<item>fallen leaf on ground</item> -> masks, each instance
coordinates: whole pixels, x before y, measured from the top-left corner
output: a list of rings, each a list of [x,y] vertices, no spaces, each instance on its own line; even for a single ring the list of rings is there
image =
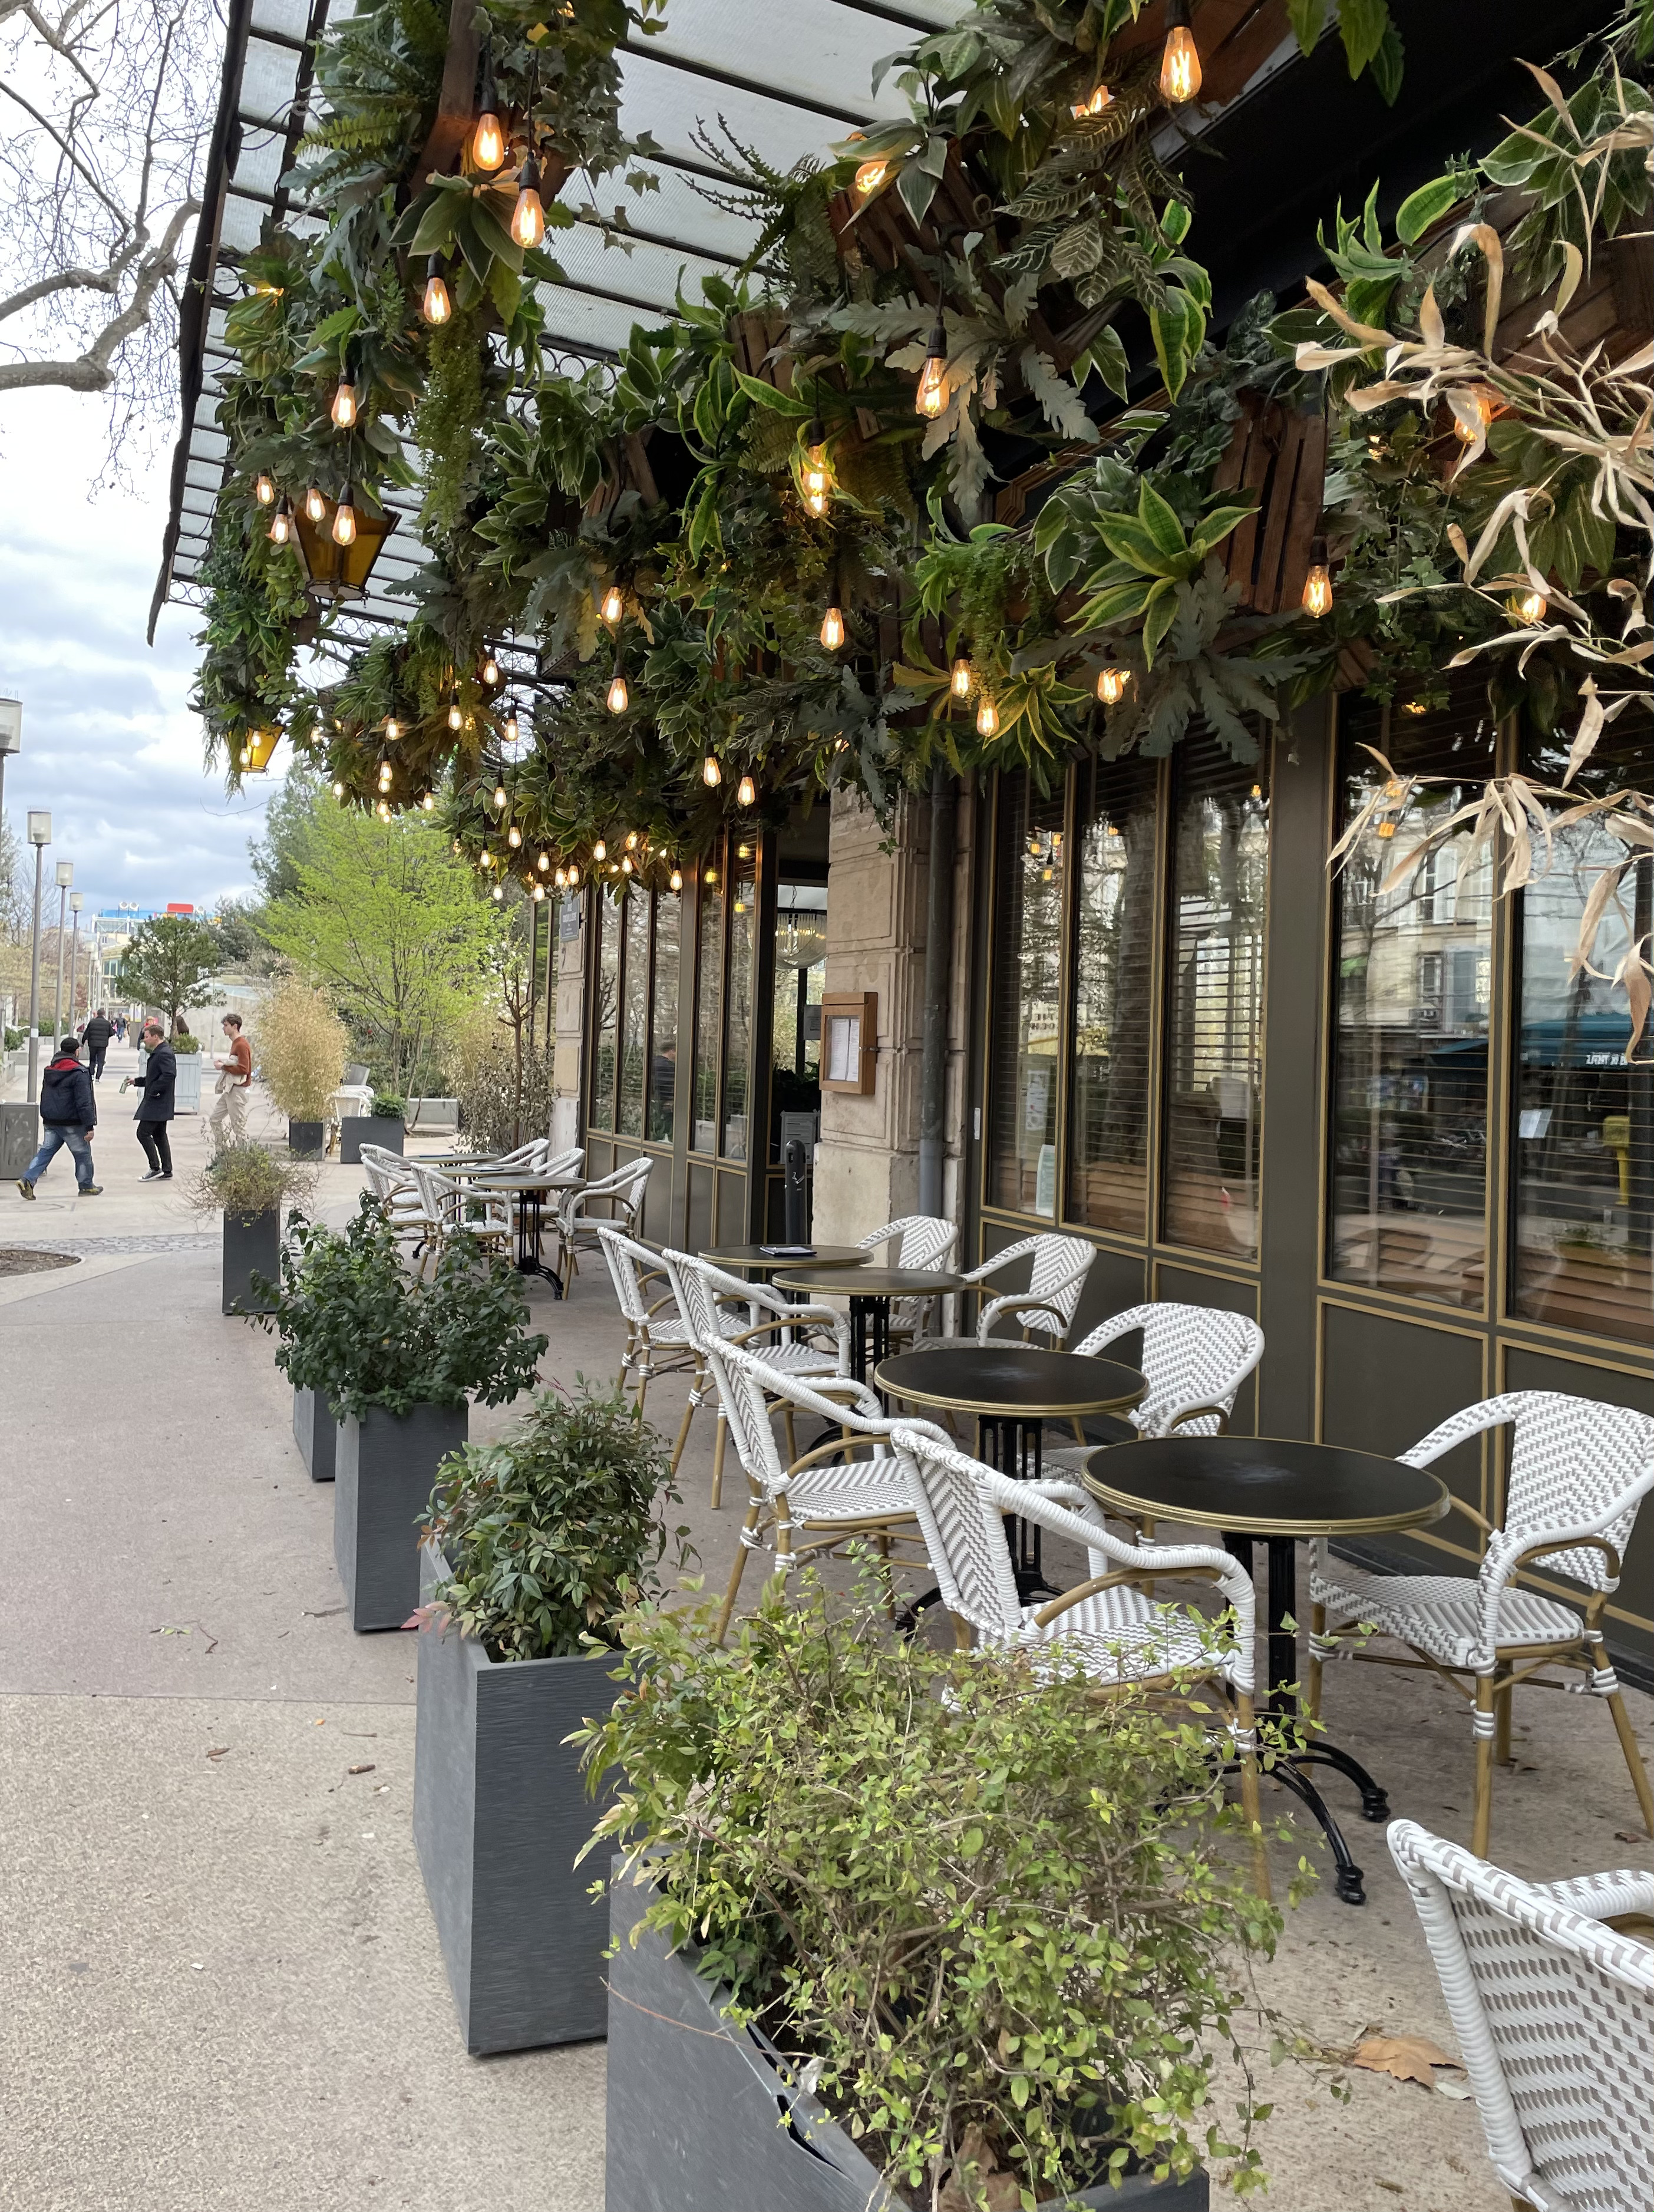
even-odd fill
[[[1361,2040],[1352,2055],[1352,2064],[1367,2070],[1383,2072],[1402,2081],[1415,2081],[1427,2087],[1435,2087],[1432,2069],[1438,2066],[1459,2069],[1461,2064],[1425,2037],[1412,2035],[1396,2036],[1371,2036]]]
[[[1638,1832],[1627,1831],[1614,1831],[1614,1840],[1633,1844],[1645,1844],[1650,1841],[1650,1838]]]
[[[347,1773],[353,1776],[368,1773],[376,1771],[374,1763],[362,1763],[350,1765],[347,1768]]]
[[[1463,2075],[1453,2074],[1436,2081],[1433,2086],[1437,2093],[1457,2100],[1468,2100],[1474,2098],[1475,2091]]]
[[[1379,2179],[1377,2184],[1378,2187],[1398,2196],[1403,2194],[1402,2185],[1386,2180]]]
[[[213,1747],[207,1749],[205,1755],[210,1760],[216,1760],[228,1754],[230,1747]]]

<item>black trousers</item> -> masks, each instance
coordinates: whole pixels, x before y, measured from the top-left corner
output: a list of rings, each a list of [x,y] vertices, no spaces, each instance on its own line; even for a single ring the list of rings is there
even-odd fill
[[[89,1070],[92,1079],[96,1080],[101,1078],[104,1072],[105,1061],[107,1047],[100,1048],[88,1048]]]
[[[144,1150],[150,1169],[168,1176],[173,1173],[167,1124],[164,1121],[139,1121],[136,1125],[138,1139]]]

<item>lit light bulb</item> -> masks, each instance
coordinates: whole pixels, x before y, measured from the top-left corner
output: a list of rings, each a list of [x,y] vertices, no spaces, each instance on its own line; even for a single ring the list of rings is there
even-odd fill
[[[471,143],[472,159],[476,167],[490,172],[499,167],[505,159],[506,143],[499,116],[486,107],[476,124]]]
[[[1099,672],[1097,681],[1097,696],[1102,702],[1111,705],[1118,702],[1123,696],[1127,686],[1126,672],[1116,666],[1108,666]]]
[[[354,383],[346,377],[342,377],[336,389],[331,408],[331,420],[337,428],[350,428],[356,422],[357,404]]]
[[[484,686],[492,688],[497,685],[500,680],[500,672],[497,661],[490,652],[485,656],[481,671],[481,680]]]
[[[818,492],[806,492],[804,502],[807,511],[813,518],[819,519],[827,512],[830,501],[827,493],[824,490]]]
[[[629,707],[629,690],[623,673],[617,667],[606,694],[606,704],[610,712],[617,714],[624,713]]]
[[[542,850],[537,856],[537,867],[542,873],[549,871],[550,865],[550,858],[549,853]]]
[[[684,878],[680,869],[674,867],[669,877],[669,888],[674,892],[680,892],[683,887]]]
[[[452,300],[442,272],[440,257],[434,254],[428,260],[428,275],[422,306],[422,313],[426,323],[435,326],[447,323],[452,316]]]
[[[1402,702],[1402,711],[1411,715],[1422,716],[1429,711],[1426,702],[1418,700],[1411,700]]]
[[[387,765],[381,768],[379,778],[379,787],[381,793],[388,791],[392,784],[392,774]]]
[[[1192,32],[1189,0],[1168,0],[1165,15],[1167,32],[1158,83],[1163,96],[1169,103],[1183,104],[1196,97],[1201,84],[1201,62]]]
[[[493,866],[494,862],[494,857],[490,852],[485,849],[479,855],[478,866],[485,868]]]
[[[256,480],[255,495],[258,503],[266,507],[273,504],[276,495],[276,488],[268,473],[261,472]]]
[[[1328,566],[1326,540],[1318,537],[1312,540],[1310,568],[1304,584],[1302,599],[1303,607],[1313,618],[1321,619],[1330,611],[1333,602],[1333,590]]]
[[[629,831],[624,839],[624,848],[629,851],[635,850],[639,842],[639,834],[635,831]]]
[[[961,656],[955,660],[952,670],[950,687],[952,697],[962,700],[968,698],[973,686],[973,673],[971,665],[968,658]]]
[[[889,170],[888,161],[881,157],[863,161],[854,173],[854,189],[858,196],[865,199],[875,193],[885,182]]]
[[[508,844],[514,850],[520,848],[522,842],[521,833],[515,824],[512,824],[508,831]]]
[[[1468,422],[1456,412],[1453,424],[1455,434],[1465,445],[1474,444],[1480,430],[1485,430],[1493,417],[1493,397],[1485,387],[1469,386],[1465,388],[1465,396],[1473,402],[1477,421],[1475,424]]]
[[[420,803],[423,811],[429,812],[434,811],[435,802],[433,793],[428,791],[422,797]]]
[[[493,796],[493,804],[496,810],[503,810],[507,802],[507,793],[502,785],[496,785]]]
[[[565,886],[567,879],[565,869],[560,866],[555,871],[554,878],[554,884],[560,889]]]
[[[623,856],[620,864],[622,873],[629,876],[633,872],[634,864],[629,856]]]
[[[581,872],[577,865],[570,864],[567,872],[567,884],[571,888],[577,886],[581,879]]]
[[[997,733],[999,726],[999,716],[996,706],[991,699],[984,698],[979,707],[976,720],[976,730],[982,737],[991,737]]]
[[[1077,120],[1102,114],[1111,103],[1113,96],[1105,85],[1098,84],[1087,99],[1072,104],[1071,114]]]
[[[593,855],[595,861],[601,862],[607,858],[606,842],[599,837],[593,844]]]
[[[1547,614],[1548,604],[1546,595],[1535,589],[1530,589],[1525,592],[1514,595],[1507,601],[1508,611],[1516,620],[1526,626],[1535,625],[1543,621]]]
[[[395,716],[387,716],[385,725],[384,733],[387,741],[395,742],[398,740],[401,735],[400,725]]]
[[[341,781],[336,781],[332,786],[333,794],[337,800],[342,801],[345,796],[346,786]]]
[[[379,803],[376,810],[380,818],[387,821],[391,818],[391,810],[389,805],[382,799]]]
[[[750,806],[756,802],[756,787],[751,774],[744,774],[739,781],[737,790],[737,803],[742,806]]]
[[[518,741],[520,734],[520,726],[518,717],[514,710],[507,715],[504,724],[504,733],[508,742],[514,744]]]
[[[915,411],[922,416],[933,421],[942,415],[947,402],[946,363],[946,343],[944,323],[939,315],[933,325],[927,343],[926,356],[915,391]]]
[[[715,869],[708,868],[705,872],[703,880],[708,886],[715,886],[717,880]]]
[[[319,489],[313,485],[306,491],[305,509],[307,519],[313,524],[323,520],[325,512],[325,500]]]
[[[842,611],[837,605],[829,606],[824,617],[820,631],[820,641],[823,647],[831,652],[842,647],[845,641],[845,626]]]
[[[451,690],[450,701],[447,714],[447,726],[456,732],[461,729],[464,719],[458,698],[457,687]]]
[[[722,781],[721,766],[715,756],[709,753],[703,759],[702,769],[702,778],[704,785],[709,788],[717,788]]]
[[[494,885],[491,891],[491,897],[496,901],[502,901],[503,896],[503,890],[502,883],[496,882]]]
[[[511,223],[511,234],[516,244],[526,250],[538,246],[544,237],[545,222],[539,187],[541,180],[538,165],[532,155],[524,162],[517,178],[519,191]]]
[[[292,527],[291,513],[288,501],[283,498],[276,511],[268,534],[271,539],[278,545],[285,545],[289,541]]]
[[[356,535],[356,520],[350,498],[349,485],[335,512],[331,530],[332,539],[341,546],[348,546],[355,541]]]
[[[617,624],[623,617],[624,605],[623,594],[617,584],[611,584],[605,594],[601,605],[601,617],[605,623],[611,625]]]

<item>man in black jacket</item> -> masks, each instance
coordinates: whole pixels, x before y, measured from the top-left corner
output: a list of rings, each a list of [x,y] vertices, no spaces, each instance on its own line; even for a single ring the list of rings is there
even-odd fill
[[[33,1200],[35,1183],[59,1148],[67,1144],[74,1158],[80,1195],[100,1195],[102,1187],[94,1183],[90,1139],[98,1117],[90,1074],[78,1059],[78,1040],[71,1035],[61,1040],[58,1052],[47,1066],[42,1080],[40,1106],[44,1132],[44,1140],[17,1184],[22,1197]]]
[[[104,1073],[106,1054],[114,1030],[105,1012],[100,1006],[85,1024],[82,1036],[82,1043],[88,1056],[90,1076],[94,1082]]]
[[[142,1042],[149,1055],[141,1079],[142,1093],[135,1115],[137,1136],[150,1165],[141,1181],[171,1179],[173,1171],[167,1124],[173,1118],[177,1060],[160,1021],[151,1017],[144,1025]]]

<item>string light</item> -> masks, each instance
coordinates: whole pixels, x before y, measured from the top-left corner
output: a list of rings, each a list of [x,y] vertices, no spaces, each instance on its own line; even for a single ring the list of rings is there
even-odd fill
[[[823,647],[830,651],[836,651],[842,647],[845,641],[845,626],[842,608],[835,605],[829,607],[824,614],[820,630],[820,641]]]
[[[755,804],[757,794],[755,784],[751,774],[744,774],[740,779],[737,791],[737,804],[744,807]]]
[[[307,490],[305,500],[305,509],[307,519],[313,524],[319,524],[323,520],[325,512],[325,500],[319,489],[312,484]]]
[[[1126,672],[1111,665],[1100,671],[1097,679],[1097,697],[1107,705],[1117,704],[1123,696],[1127,686]]]
[[[490,52],[485,48],[483,60],[479,106],[481,110],[471,138],[471,152],[474,167],[490,173],[498,168],[505,160],[506,141],[497,111],[498,97]]]
[[[674,867],[671,872],[669,878],[669,889],[674,892],[681,892],[683,886],[684,879],[681,869]]]
[[[276,488],[271,477],[265,472],[261,472],[257,479],[255,486],[255,495],[259,505],[269,506],[275,501]]]
[[[332,791],[336,800],[343,801],[346,793],[346,787],[343,781],[336,781],[332,786]]]
[[[1302,599],[1303,607],[1313,618],[1321,619],[1330,611],[1333,602],[1333,591],[1328,564],[1327,544],[1325,538],[1317,537],[1311,542],[1310,568],[1304,584]]]
[[[385,799],[381,799],[377,805],[376,811],[380,818],[388,822],[391,817],[391,808]]]
[[[715,757],[709,753],[703,759],[702,766],[702,779],[707,788],[716,788],[721,785],[722,779],[721,769]]]
[[[451,298],[442,271],[441,257],[433,253],[428,259],[428,273],[422,306],[422,313],[425,321],[433,326],[447,324],[453,313]]]
[[[554,883],[560,889],[564,887],[567,880],[564,868],[559,866],[555,872]]]
[[[502,811],[507,804],[507,793],[502,785],[496,785],[493,796],[493,804],[496,811]]]
[[[536,902],[540,902],[544,900],[545,894],[544,886],[536,882],[532,884],[531,890],[531,896]]]
[[[484,849],[479,856],[478,866],[484,868],[491,867],[494,864],[494,857],[490,850]]]
[[[607,858],[607,849],[605,841],[600,838],[593,843],[593,854],[594,860],[600,863]]]
[[[955,699],[964,700],[969,697],[974,681],[972,667],[968,658],[962,656],[954,660],[952,671],[950,686],[952,695]]]
[[[629,876],[633,872],[634,864],[629,856],[623,856],[620,866],[623,873]]]
[[[516,825],[513,824],[508,829],[508,844],[514,850],[519,849],[522,842],[521,832]]]
[[[459,700],[457,685],[451,687],[450,699],[447,716],[447,726],[451,731],[457,732],[462,728],[464,720]]]
[[[1201,67],[1191,27],[1189,0],[1167,0],[1165,20],[1167,32],[1158,83],[1163,97],[1171,104],[1183,104],[1195,98],[1201,89]]]
[[[1548,602],[1545,594],[1535,588],[1512,596],[1507,602],[1507,609],[1514,619],[1526,626],[1533,626],[1543,621],[1548,612]]]
[[[514,707],[506,716],[504,725],[504,734],[508,742],[514,744],[520,738],[520,723]]]
[[[500,672],[496,659],[490,651],[484,658],[481,671],[481,680],[483,685],[491,689],[498,685],[500,679]]]
[[[1079,120],[1100,115],[1112,102],[1113,96],[1105,85],[1098,84],[1088,98],[1073,104],[1071,112],[1074,119]]]
[[[353,543],[356,536],[356,521],[351,500],[351,487],[347,483],[344,495],[335,512],[331,530],[332,540],[343,547]]]
[[[635,830],[628,832],[624,839],[624,848],[629,851],[635,851],[639,842],[639,834]]]
[[[549,853],[543,850],[537,856],[537,867],[542,872],[548,872],[550,866],[550,858]]]
[[[854,173],[854,189],[858,196],[865,200],[878,191],[885,182],[889,172],[889,163],[884,157],[875,157],[861,163]]]
[[[539,246],[544,236],[545,221],[540,193],[541,177],[538,163],[531,152],[518,173],[518,195],[511,223],[511,234],[516,244],[526,250]]]
[[[291,509],[284,495],[277,508],[268,534],[271,539],[278,546],[286,544],[289,539],[292,526]]]
[[[496,901],[502,901],[503,897],[503,890],[502,884],[496,881],[491,891],[491,897]]]
[[[994,736],[998,732],[1000,718],[996,706],[991,699],[984,697],[977,711],[976,724],[978,733],[985,738]]]
[[[357,404],[355,386],[350,372],[347,367],[336,388],[331,407],[331,419],[336,427],[345,428],[352,427],[357,419]]]
[[[944,321],[939,312],[927,341],[926,355],[915,392],[915,411],[926,419],[935,420],[942,415],[947,401],[946,366],[946,340]]]
[[[629,705],[629,691],[622,665],[617,654],[613,673],[606,695],[606,705],[611,714],[620,714],[626,711]]]
[[[605,592],[601,605],[601,617],[605,623],[611,626],[617,624],[623,618],[624,609],[623,594],[617,583],[611,583]]]
[[[382,762],[380,768],[379,777],[379,787],[381,793],[388,791],[392,787],[392,774],[388,762]]]
[[[429,813],[434,811],[435,803],[434,794],[428,790],[421,798],[420,804],[422,810]]]
[[[577,865],[570,864],[567,872],[567,882],[569,888],[578,887],[581,878],[581,872]]]

